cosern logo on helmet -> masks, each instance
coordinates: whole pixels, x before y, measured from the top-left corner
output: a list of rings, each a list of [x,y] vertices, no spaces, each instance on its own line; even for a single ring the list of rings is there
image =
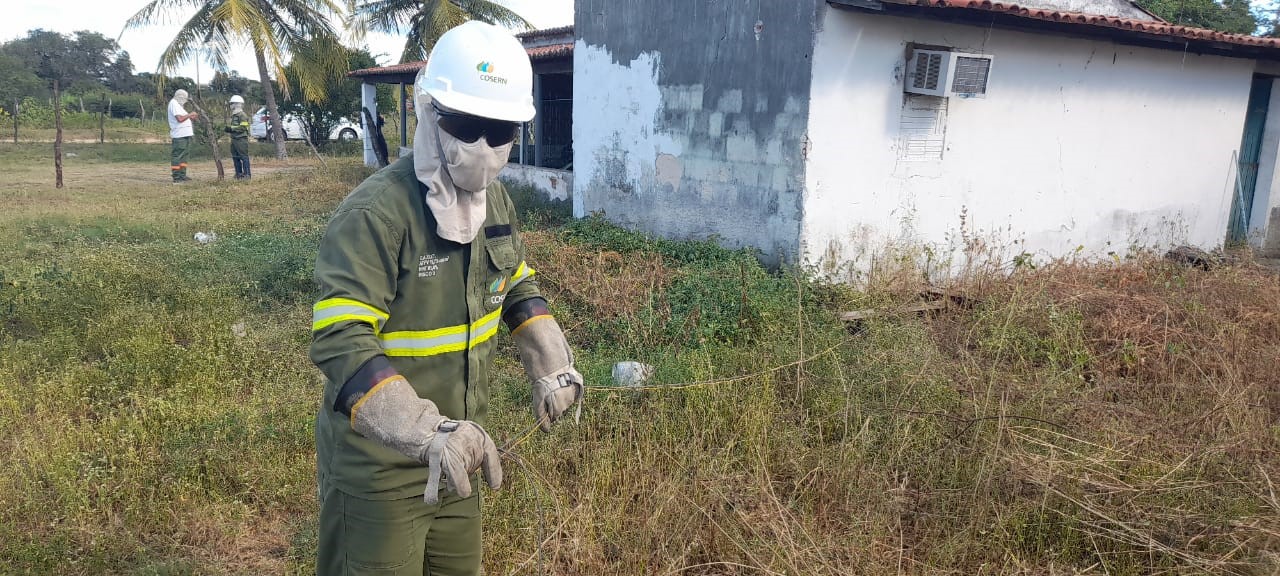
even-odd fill
[[[482,74],[480,76],[481,80],[503,85],[507,84],[507,80],[502,77],[494,75],[495,68],[491,62],[482,61],[476,65],[476,70]]]

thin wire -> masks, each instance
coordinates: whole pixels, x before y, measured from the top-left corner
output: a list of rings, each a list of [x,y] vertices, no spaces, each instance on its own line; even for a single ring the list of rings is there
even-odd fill
[[[543,545],[545,541],[545,512],[542,505],[542,494],[540,489],[538,477],[534,475],[520,457],[513,452],[509,452],[503,449],[503,457],[512,460],[518,464],[529,478],[535,492],[535,502],[537,510],[538,522],[536,551],[537,555],[538,573],[544,575],[546,574],[544,562],[544,556]]]
[[[846,339],[824,350],[806,358],[758,372],[741,376],[704,381],[666,385],[630,386],[615,386],[588,385],[584,388],[589,391],[635,391],[658,390],[675,390],[711,386],[739,382],[756,378],[812,361],[831,352],[850,341],[852,339]]]
[[[538,478],[515,452],[514,449],[532,437],[546,419],[548,415],[542,417],[510,439],[498,448],[501,458],[516,462],[528,477],[534,488],[538,522],[536,553],[538,561],[538,573],[545,575],[544,555],[545,531],[545,511],[542,504],[542,496]],[[583,386],[587,390],[677,390],[740,382],[783,370],[812,361],[833,351],[851,340],[847,338],[815,354],[796,361],[744,376],[681,384],[669,385],[627,387],[605,386]]]
[[[535,491],[535,502],[538,519],[538,527],[536,535],[536,551],[538,562],[538,573],[545,575],[543,546],[545,541],[545,512],[542,505],[542,496],[539,484],[539,479],[513,450],[518,445],[530,438],[547,418],[546,414],[498,448],[501,458],[516,462],[521,468],[529,479]]]

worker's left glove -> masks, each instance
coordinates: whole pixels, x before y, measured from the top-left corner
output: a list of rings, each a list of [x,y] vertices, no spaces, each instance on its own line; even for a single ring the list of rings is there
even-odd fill
[[[470,497],[472,491],[470,474],[479,468],[492,489],[499,490],[502,483],[502,469],[496,445],[482,427],[471,421],[447,419],[432,401],[419,397],[406,379],[397,374],[372,387],[350,410],[352,428],[361,435],[381,443],[428,467],[428,478],[424,498],[429,505],[438,503],[440,478],[443,473],[449,489],[462,498]]]
[[[523,365],[532,384],[533,416],[544,432],[550,432],[552,424],[574,405],[578,404],[575,421],[580,415],[584,384],[583,376],[573,368],[574,358],[564,334],[553,317],[548,314],[530,318],[512,332]]]

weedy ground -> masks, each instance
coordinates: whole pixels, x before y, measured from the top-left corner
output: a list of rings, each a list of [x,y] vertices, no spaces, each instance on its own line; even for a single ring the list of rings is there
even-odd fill
[[[486,494],[486,574],[620,574],[1274,574],[1280,570],[1280,286],[1275,273],[1246,262],[1205,272],[1146,258],[1106,263],[1063,262],[960,280],[968,299],[932,315],[886,312],[851,330],[838,314],[853,309],[895,310],[922,288],[910,273],[886,275],[859,290],[760,268],[752,254],[702,242],[661,242],[595,220],[569,220],[564,207],[515,189],[533,263],[590,384],[581,422],[559,424],[553,434],[517,437],[529,423],[527,387],[509,341],[497,351],[490,430],[500,443],[517,440],[503,491]],[[310,572],[316,546],[313,423],[323,384],[307,359],[313,256],[329,212],[368,172],[352,158],[258,160],[252,183],[213,183],[211,162],[192,163],[193,185],[169,185],[166,145],[68,145],[67,188],[53,190],[48,145],[0,145],[0,483],[0,572],[22,574],[304,574]],[[655,365],[650,389],[613,388],[609,367],[622,359]],[[199,230],[219,235],[210,245],[191,240]]]

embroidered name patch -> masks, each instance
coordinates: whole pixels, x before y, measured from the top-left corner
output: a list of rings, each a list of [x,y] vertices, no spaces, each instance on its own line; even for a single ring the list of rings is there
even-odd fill
[[[434,254],[420,256],[418,268],[418,278],[427,278],[436,276],[439,272],[440,266],[450,260],[450,256],[438,257]]]

